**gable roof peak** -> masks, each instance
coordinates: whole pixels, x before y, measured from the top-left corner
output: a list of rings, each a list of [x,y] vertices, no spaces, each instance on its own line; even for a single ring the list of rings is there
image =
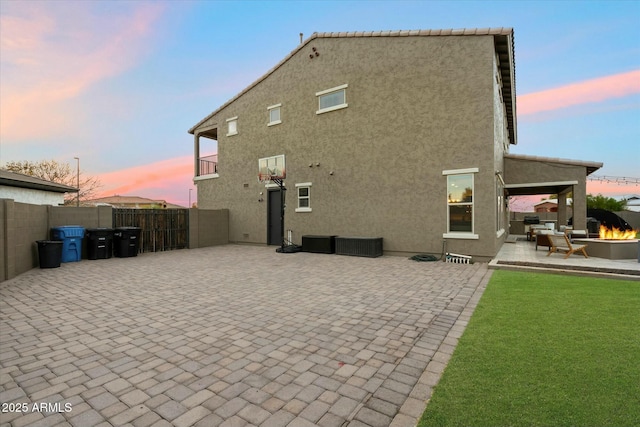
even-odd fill
[[[517,141],[515,101],[515,72],[513,28],[509,27],[499,27],[495,28],[446,29],[367,31],[339,32],[315,32],[308,38],[300,43],[289,54],[263,75],[235,96],[205,117],[187,131],[195,135],[198,128],[221,110],[239,98],[244,94],[264,80],[282,65],[315,39],[329,38],[400,37],[421,36],[493,36],[496,41],[496,52],[501,58],[500,68],[504,85],[503,92],[506,108],[510,142],[515,145]]]

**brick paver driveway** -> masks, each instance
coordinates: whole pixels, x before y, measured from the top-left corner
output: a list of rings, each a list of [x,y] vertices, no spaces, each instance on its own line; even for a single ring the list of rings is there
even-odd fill
[[[273,248],[229,245],[220,247],[140,255],[135,258],[100,260],[64,264],[58,269],[35,269],[0,285],[0,397],[2,426],[155,426],[414,426],[490,276],[486,264],[463,265],[438,262],[421,263],[399,257],[361,258],[304,253],[276,254]]]

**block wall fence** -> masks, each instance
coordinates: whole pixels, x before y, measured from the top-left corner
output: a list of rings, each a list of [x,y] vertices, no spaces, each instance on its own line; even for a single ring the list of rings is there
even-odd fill
[[[11,199],[0,199],[0,282],[10,279],[31,269],[39,266],[37,240],[50,240],[50,228],[67,225],[77,225],[86,228],[113,228],[113,208],[108,206],[96,207],[70,207],[26,204],[16,202]],[[189,249],[228,244],[229,215],[228,210],[204,210],[193,208],[189,210]]]

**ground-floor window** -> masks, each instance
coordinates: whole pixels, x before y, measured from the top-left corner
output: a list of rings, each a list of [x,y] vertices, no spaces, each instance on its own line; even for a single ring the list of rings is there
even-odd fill
[[[504,193],[504,186],[501,180],[500,176],[496,176],[496,199],[497,203],[496,218],[496,231],[498,235],[503,234],[505,230],[505,215],[506,205]]]
[[[312,212],[311,205],[311,198],[310,196],[312,183],[299,183],[295,184],[297,192],[297,196],[298,202],[297,208],[294,210],[297,212]]]
[[[443,171],[443,175],[447,176],[447,231],[443,236],[447,238],[479,238],[474,232],[474,176],[478,171],[477,167],[468,169],[448,170]]]

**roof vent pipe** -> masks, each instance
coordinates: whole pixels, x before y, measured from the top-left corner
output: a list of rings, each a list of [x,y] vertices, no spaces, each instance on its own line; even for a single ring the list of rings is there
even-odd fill
[[[303,41],[303,33],[299,33],[300,39],[300,45]]]

